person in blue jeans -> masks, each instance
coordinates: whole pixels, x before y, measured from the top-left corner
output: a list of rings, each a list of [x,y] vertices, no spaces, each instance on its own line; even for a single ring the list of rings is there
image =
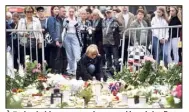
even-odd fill
[[[164,63],[166,67],[169,62],[168,59],[168,49],[169,45],[168,41],[169,35],[169,30],[168,28],[164,29],[163,28],[161,29],[153,29],[152,32],[152,51],[153,57],[159,64],[160,60],[160,57],[164,62]],[[156,11],[156,13],[155,17],[152,18],[151,25],[153,27],[166,27],[168,26],[166,12],[164,8],[162,7],[158,7]]]
[[[68,62],[68,66],[67,73],[70,75],[74,75],[74,76],[76,75],[77,63],[80,59],[81,55],[81,45],[82,47],[81,39],[81,35],[79,29],[79,25],[74,13],[75,13],[75,8],[73,7],[71,7],[67,10],[69,11],[68,18],[67,17],[64,23],[64,28],[66,25],[66,33],[64,39],[64,44],[66,51]]]

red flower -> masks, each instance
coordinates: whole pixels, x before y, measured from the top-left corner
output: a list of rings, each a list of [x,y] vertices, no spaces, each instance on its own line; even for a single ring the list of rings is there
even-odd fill
[[[157,94],[159,92],[156,90],[154,90],[154,93]]]
[[[175,92],[176,90],[176,96],[179,98],[183,97],[182,96],[182,85],[181,84],[177,86]]]
[[[119,100],[119,97],[117,96],[114,98],[117,100]]]
[[[114,83],[110,83],[110,86],[114,85],[112,84]]]
[[[112,93],[115,97],[116,96],[118,92],[117,91],[113,91]]]
[[[50,88],[51,87],[47,87],[46,90],[48,91]]]
[[[88,87],[88,85],[89,85],[87,81],[84,83],[84,87]]]
[[[133,67],[131,67],[129,68],[130,72],[133,72]]]
[[[182,62],[178,62],[178,66],[182,66]]]
[[[68,78],[68,76],[66,75],[61,75],[65,78]]]
[[[17,89],[15,88],[11,90],[13,91],[11,92],[17,92]]]
[[[41,69],[41,64],[39,62],[37,65],[37,69]]]

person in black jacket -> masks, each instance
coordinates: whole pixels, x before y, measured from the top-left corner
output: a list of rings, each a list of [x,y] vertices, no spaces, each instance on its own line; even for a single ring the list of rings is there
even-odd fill
[[[80,15],[81,19],[79,22],[80,26],[79,28],[80,28],[82,43],[83,41],[83,47],[81,55],[83,55],[85,52],[87,48],[92,42],[92,32],[91,21],[87,20],[87,14],[86,9],[85,11],[84,9],[80,11]]]
[[[77,65],[76,78],[78,81],[81,77],[84,81],[92,80],[93,77],[97,77],[95,78],[100,81],[101,77],[102,77],[101,64],[101,57],[98,51],[98,49],[96,45],[92,44],[87,48],[86,52],[79,61]]]
[[[169,39],[170,43],[169,47],[170,45],[168,53],[170,55],[168,59],[170,59],[167,61],[172,62],[171,54],[171,50],[173,50],[173,53],[174,63],[178,63],[179,61],[178,47],[178,43],[180,39],[179,35],[180,37],[179,31],[180,33],[181,28],[171,28],[173,29],[169,29],[169,36],[170,38]],[[181,21],[179,19],[177,15],[178,11],[177,7],[171,6],[170,9],[170,17],[171,17],[169,21],[169,26],[172,26],[181,25]]]
[[[18,51],[18,38],[17,34],[12,32],[11,34],[13,35],[11,35],[13,38],[13,44],[12,42],[13,46],[14,58],[14,68],[18,70],[19,66],[18,65],[17,59],[18,61],[18,54],[19,56]],[[13,22],[10,24],[11,28],[16,30],[18,26],[18,21],[19,23],[20,17],[19,15],[16,11],[15,14],[14,12],[12,16],[13,18]]]
[[[100,11],[101,10],[95,9],[94,9],[92,14],[93,18],[92,26],[93,28],[93,32],[92,43],[97,45],[98,47],[99,53],[100,53],[102,57],[102,62],[103,60],[102,64],[105,65],[105,54],[103,48],[103,40],[102,42],[103,37],[102,26],[103,18],[101,17],[102,15]]]

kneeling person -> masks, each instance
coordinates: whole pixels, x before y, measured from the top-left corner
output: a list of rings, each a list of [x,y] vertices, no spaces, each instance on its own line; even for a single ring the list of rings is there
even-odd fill
[[[96,45],[93,44],[89,46],[88,47],[85,54],[82,56],[77,65],[76,79],[77,79],[78,81],[81,76],[82,80],[86,81],[88,80],[92,80],[93,77],[97,77],[95,78],[100,81],[102,71],[101,73],[101,57],[98,51],[98,49]]]

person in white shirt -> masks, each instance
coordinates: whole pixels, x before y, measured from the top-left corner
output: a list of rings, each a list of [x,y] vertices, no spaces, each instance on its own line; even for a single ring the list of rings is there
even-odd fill
[[[68,16],[64,22],[66,21],[68,23],[63,23],[66,24],[62,26],[66,27],[66,34],[64,40],[64,44],[66,51],[68,62],[68,68],[67,73],[70,75],[74,75],[75,77],[76,73],[76,69],[77,69],[76,65],[79,60],[80,60],[81,54],[81,48],[79,47],[82,47],[81,36],[80,32],[78,28],[79,28],[79,24],[75,15],[75,9],[74,7],[70,7],[68,10]]]
[[[162,58],[161,60],[163,60],[165,65],[169,64],[168,63],[168,45],[169,33],[169,29],[167,28],[163,28],[161,29],[153,29],[152,32],[152,50],[153,58],[157,61],[159,62],[160,60],[160,58]],[[167,20],[166,22],[167,18],[167,17],[166,13],[165,8],[161,7],[158,7],[156,13],[155,17],[152,18],[151,25],[153,27],[167,27],[168,25]]]

